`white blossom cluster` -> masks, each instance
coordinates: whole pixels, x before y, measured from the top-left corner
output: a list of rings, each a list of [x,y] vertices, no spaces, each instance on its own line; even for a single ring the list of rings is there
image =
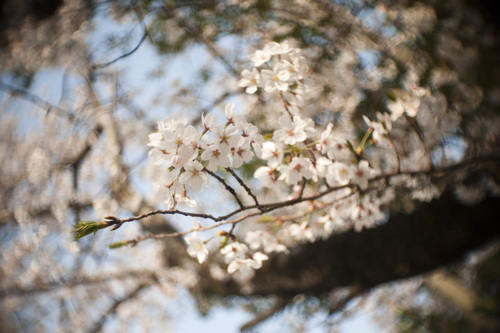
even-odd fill
[[[333,134],[333,125],[329,124],[324,130],[320,130],[311,119],[299,114],[300,98],[287,98],[283,113],[279,118],[279,126],[274,132],[271,140],[264,141],[257,127],[234,115],[234,104],[227,104],[225,110],[226,124],[215,124],[215,117],[211,114],[202,116],[203,129],[201,133],[185,121],[169,120],[158,123],[158,132],[151,134],[149,157],[158,165],[164,163],[168,167],[163,180],[154,184],[155,189],[165,194],[168,209],[174,209],[177,203],[185,203],[191,206],[197,205],[187,194],[188,190],[198,191],[208,183],[209,174],[215,172],[220,168],[238,168],[253,159],[255,155],[267,164],[258,168],[253,176],[261,182],[263,187],[274,191],[278,199],[292,189],[291,198],[297,198],[306,182],[318,189],[353,185],[363,191],[367,189],[369,181],[375,177],[377,173],[367,160],[358,158],[346,145],[346,139]],[[298,241],[310,241],[329,235],[337,226],[341,227],[348,220],[357,221],[356,229],[371,225],[383,217],[378,207],[386,201],[368,194],[359,196],[352,188],[345,188],[321,199],[324,205],[336,195],[346,195],[350,198],[317,214],[311,214],[305,219],[285,222],[278,231],[257,230],[246,233],[245,243],[227,237],[232,241],[220,248],[220,254],[226,259],[228,273],[239,271],[242,276],[251,276],[252,270],[260,268],[270,252],[288,252],[286,245]],[[303,81],[306,70],[300,50],[292,47],[286,42],[280,44],[272,42],[251,56],[254,67],[251,71],[244,69],[239,85],[246,88],[246,93],[253,94],[260,88],[269,93],[277,92],[281,94],[305,87]],[[197,232],[185,237],[189,254],[201,263],[207,260],[209,252],[204,242],[199,239]],[[382,136],[390,124],[389,117],[385,116],[385,123],[368,122],[375,136]]]
[[[174,209],[178,203],[184,203],[192,207],[196,207],[196,202],[187,195],[187,187],[196,192],[208,184],[207,170],[214,173],[219,167],[224,168],[231,167],[238,168],[245,162],[251,161],[255,154],[261,156],[261,145],[264,139],[258,132],[257,127],[245,121],[240,117],[234,115],[234,104],[226,104],[225,112],[227,120],[226,124],[215,124],[215,118],[213,114],[202,115],[202,121],[204,128],[201,135],[193,125],[187,125],[185,120],[181,121],[173,119],[158,122],[158,132],[149,135],[150,142],[148,146],[154,147],[149,151],[149,157],[158,165],[165,163],[168,169],[163,180],[154,184],[154,188],[164,194],[169,209]]]
[[[250,70],[244,69],[241,74],[241,79],[238,83],[239,86],[245,88],[246,93],[250,94],[254,94],[259,88],[268,93],[277,91],[283,93],[285,98],[289,100],[301,99],[303,94],[306,89],[304,78],[307,68],[300,49],[294,48],[286,41],[281,43],[273,42],[268,43],[262,50],[257,50],[250,58],[254,67]]]
[[[238,168],[253,159],[255,155],[267,164],[258,168],[253,175],[264,187],[274,192],[278,198],[292,189],[291,198],[297,198],[306,182],[320,190],[332,187],[340,187],[338,191],[321,199],[327,208],[327,200],[336,200],[335,196],[347,196],[349,200],[342,200],[337,204],[301,219],[285,222],[278,231],[257,230],[248,232],[245,237],[246,243],[234,240],[219,249],[227,265],[227,270],[230,274],[239,271],[241,276],[251,276],[252,270],[260,268],[270,252],[288,252],[286,245],[297,241],[313,241],[319,237],[328,236],[336,227],[340,228],[349,221],[355,221],[356,230],[371,225],[384,217],[379,208],[386,200],[369,194],[360,195],[346,185],[352,185],[365,192],[370,181],[378,173],[365,159],[361,159],[347,147],[345,137],[336,137],[331,123],[324,130],[320,130],[311,119],[299,114],[300,98],[286,98],[283,114],[278,119],[279,126],[274,132],[271,140],[264,141],[257,127],[234,115],[234,104],[226,104],[225,113],[227,120],[225,124],[215,124],[215,117],[211,114],[202,116],[203,129],[201,133],[185,121],[171,120],[158,122],[158,132],[151,134],[149,157],[158,165],[165,163],[167,168],[163,180],[154,184],[155,189],[165,194],[168,209],[174,209],[179,202],[193,206],[197,203],[187,195],[188,189],[196,192],[208,184],[208,173],[215,172],[220,168]],[[300,50],[292,47],[286,42],[281,43],[271,42],[251,56],[254,68],[250,70],[244,70],[239,85],[246,88],[246,93],[253,94],[260,88],[269,93],[277,92],[281,94],[293,91],[293,96],[300,95],[296,92],[305,88],[304,77],[306,70]],[[196,258],[201,264],[207,260],[209,252],[204,242],[199,239],[197,232],[185,237],[189,255]],[[381,123],[365,120],[373,133],[373,137],[382,137],[390,127],[390,118],[385,114]]]
[[[321,193],[314,200],[298,201],[290,207],[291,216],[287,216],[285,208],[269,218],[271,227],[247,232],[243,241],[224,232],[218,235],[224,238],[220,250],[230,274],[237,272],[243,277],[249,277],[272,252],[288,252],[287,246],[303,242],[311,242],[351,228],[357,231],[371,227],[386,219],[387,215],[383,208],[395,197],[394,186],[404,186],[412,191],[411,197],[428,201],[440,193],[439,189],[430,183],[427,177],[412,177],[408,175],[397,175],[389,186],[381,175],[388,172],[398,172],[410,162],[421,169],[431,163],[429,156],[422,158],[423,143],[413,139],[408,145],[411,153],[401,157],[390,136],[400,134],[392,129],[408,125],[410,119],[416,119],[427,128],[437,128],[425,105],[431,99],[439,101],[439,95],[434,96],[426,89],[418,86],[414,73],[409,73],[403,83],[404,90],[398,91],[395,97],[387,100],[388,113],[377,112],[376,121],[362,116],[366,130],[361,140],[356,139],[356,127],[331,124],[320,126],[300,111],[304,105],[303,95],[308,88],[305,79],[307,68],[300,50],[292,47],[285,41],[281,43],[272,42],[251,54],[252,70],[242,70],[239,86],[246,88],[247,94],[253,94],[260,90],[269,94],[279,94],[282,106],[270,119],[278,119],[272,135],[268,135],[266,140],[260,135],[257,127],[234,115],[234,104],[225,105],[226,123],[215,125],[215,117],[211,114],[202,116],[203,130],[201,134],[192,126],[176,119],[158,123],[158,132],[150,135],[150,158],[157,164],[166,163],[168,170],[163,181],[155,183],[155,187],[166,195],[166,202],[171,210],[180,202],[194,206],[195,202],[186,195],[187,189],[198,191],[208,183],[208,176],[220,169],[237,169],[257,156],[264,165],[257,168],[254,175],[273,202],[300,199],[304,196]],[[200,240],[196,232],[185,238],[189,254],[201,263],[208,259],[209,251],[205,241]],[[428,142],[434,137],[426,132]],[[397,160],[398,164],[383,162]],[[447,130],[438,123],[439,130]]]

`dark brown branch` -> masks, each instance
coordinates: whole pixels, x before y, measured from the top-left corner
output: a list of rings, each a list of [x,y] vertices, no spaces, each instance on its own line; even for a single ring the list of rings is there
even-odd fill
[[[307,181],[304,177],[303,179],[303,183],[302,181],[301,189],[299,195],[298,199],[299,198],[300,200],[303,196],[305,188],[307,184]]]
[[[234,170],[229,167],[225,169],[238,181],[238,182],[246,191],[253,199],[256,206],[256,208],[260,209],[260,205],[257,198],[253,192],[251,190],[236,173]]]
[[[204,168],[203,171],[204,171],[210,175],[222,184],[228,192],[230,192],[233,197],[234,197],[241,209],[243,209],[245,208],[241,201],[237,195],[234,189],[226,183],[226,181],[214,173]]]
[[[144,32],[140,40],[136,46],[130,51],[108,62],[102,64],[92,65],[93,69],[100,69],[111,65],[118,61],[127,57],[131,55],[137,51],[142,44],[146,39],[148,35],[147,31],[145,29]]]
[[[171,232],[164,233],[158,234],[151,234],[143,236],[139,236],[131,240],[115,243],[110,245],[110,247],[118,247],[126,245],[134,246],[138,243],[145,240],[152,239],[172,238],[174,237],[183,236],[195,231],[203,231],[217,228],[223,225],[232,224],[231,230],[236,224],[250,217],[260,215],[260,212],[256,212],[254,213],[249,213],[243,216],[233,220],[219,222],[206,227],[196,227],[185,231]]]

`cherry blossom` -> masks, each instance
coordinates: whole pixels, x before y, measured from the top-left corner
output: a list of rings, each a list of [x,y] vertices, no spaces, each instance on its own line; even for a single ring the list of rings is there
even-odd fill
[[[158,132],[150,135],[150,158],[156,165],[166,161],[169,168],[168,183],[158,182],[154,187],[166,196],[170,208],[183,201],[193,207],[196,202],[185,193],[190,190],[197,191],[208,184],[208,172],[222,172],[235,170],[257,158],[259,163],[253,175],[268,195],[267,199],[300,200],[301,196],[326,190],[325,194],[308,203],[303,202],[294,206],[290,217],[272,227],[247,231],[240,242],[235,235],[222,232],[224,246],[220,250],[230,275],[236,272],[241,276],[251,276],[253,270],[261,267],[268,254],[274,252],[288,253],[287,246],[327,237],[333,232],[344,231],[352,228],[357,231],[375,226],[386,218],[386,213],[382,208],[394,198],[393,186],[381,191],[370,191],[370,181],[386,170],[394,170],[394,164],[384,163],[383,159],[396,160],[405,167],[405,163],[426,166],[422,139],[410,141],[411,148],[407,157],[400,154],[392,137],[397,136],[403,114],[425,126],[435,128],[435,116],[422,100],[422,96],[429,100],[433,96],[425,89],[417,86],[410,75],[403,81],[407,91],[397,91],[397,97],[387,102],[388,113],[375,113],[376,120],[371,120],[372,115],[362,115],[362,119],[368,128],[361,139],[347,117],[341,116],[335,121],[320,126],[305,113],[304,97],[311,91],[306,82],[307,66],[300,50],[292,47],[286,42],[281,43],[271,42],[250,56],[255,67],[243,71],[238,85],[245,88],[246,93],[253,94],[260,88],[270,96],[278,97],[283,109],[262,117],[277,125],[272,127],[272,140],[268,133],[265,139],[259,132],[259,128],[235,113],[234,103],[225,104],[224,111],[227,120],[226,124],[216,124],[213,114],[202,115],[203,132],[200,138],[195,128],[184,121],[167,120],[158,124]],[[410,197],[427,201],[441,193],[425,177],[406,177],[397,184],[411,190]],[[186,239],[189,253],[201,262],[205,260],[204,244],[194,236]],[[183,188],[182,194],[172,192],[173,184]],[[343,107],[348,109],[347,103],[357,104],[360,100],[343,103]],[[242,210],[246,209],[234,192]],[[266,198],[253,197],[255,203]],[[245,187],[246,192],[253,195],[251,188]],[[394,131],[392,121],[399,122]],[[277,221],[271,216],[268,221]]]
[[[254,174],[254,177],[260,181],[264,187],[271,188],[275,188],[278,184],[278,180],[279,176],[276,170],[267,166],[262,166],[257,169]]]
[[[204,132],[210,131],[214,125],[215,121],[215,116],[211,113],[207,114],[202,114],[202,123],[204,127]]]
[[[225,113],[227,120],[228,120],[227,125],[231,124],[235,125],[234,124],[239,122],[243,122],[243,120],[241,116],[239,115],[235,115],[235,107],[234,103],[227,103],[225,107]]]
[[[169,209],[173,209],[175,206],[174,195],[171,190],[169,186],[170,185],[171,187],[171,184],[167,185],[161,182],[154,182],[153,185],[153,190],[156,192],[160,192],[164,195],[165,199],[165,203],[168,205]]]
[[[262,159],[267,161],[268,165],[273,168],[278,166],[283,161],[284,153],[283,154],[284,147],[280,147],[280,145],[272,141],[267,141],[263,143],[262,148]]]
[[[254,231],[248,231],[245,237],[245,240],[249,245],[252,250],[255,250],[263,247],[263,251],[267,253],[276,252],[289,252],[285,245],[279,243],[277,239],[268,232],[261,230]]]
[[[261,71],[261,85],[266,92],[272,92],[276,90],[283,91],[288,90],[289,84],[289,80],[291,76],[290,72],[285,63],[278,63],[271,70],[265,69]]]
[[[225,168],[230,167],[230,161],[228,155],[230,151],[227,145],[219,145],[213,144],[206,147],[204,151],[201,155],[201,159],[209,162],[206,167],[208,170],[213,172],[216,171],[219,166]]]
[[[179,204],[187,206],[193,208],[197,207],[197,202],[193,199],[189,197],[184,193],[182,194],[175,194],[175,195],[174,199],[176,204]]]
[[[249,275],[252,271],[252,269],[258,269],[262,267],[262,262],[268,259],[268,256],[260,252],[256,252],[247,259],[236,259],[229,264],[227,270],[229,274],[231,274],[239,270],[242,271],[242,275]]]
[[[208,257],[209,252],[208,250],[202,241],[198,238],[197,233],[193,233],[190,235],[185,237],[184,239],[186,242],[188,246],[187,251],[190,256],[196,258],[200,264],[206,261]]]
[[[308,158],[304,158],[294,157],[291,162],[287,165],[281,165],[277,168],[281,172],[280,180],[284,180],[288,185],[296,185],[302,178],[309,179],[316,179],[315,170],[312,163]]]
[[[288,53],[293,51],[294,50],[289,43],[286,40],[281,43],[273,42],[268,43],[265,47],[264,49],[268,51],[270,54],[275,55],[280,55]]]
[[[250,143],[257,157],[262,158],[262,145],[264,142],[263,136],[258,133],[259,129],[254,125],[250,123],[244,121],[240,121],[234,124],[241,132],[241,136],[250,140]]]
[[[301,142],[305,141],[307,137],[305,130],[308,124],[299,116],[294,116],[292,121],[288,116],[284,115],[279,118],[279,122],[281,127],[274,132],[273,136],[273,140],[280,141],[286,144],[292,145]]]
[[[241,137],[242,136],[236,133],[238,132],[237,128],[231,125],[227,127],[221,124],[217,124],[213,131],[214,139],[214,143],[218,145],[221,150],[230,150],[235,147],[236,147]]]
[[[208,179],[207,175],[203,170],[203,166],[200,162],[196,161],[191,161],[184,166],[185,172],[181,174],[180,179],[179,177],[179,182],[185,185],[189,186],[196,192],[198,192],[204,184],[206,186],[208,183]]]
[[[232,148],[231,151],[232,163],[234,168],[239,168],[244,162],[248,162],[252,159],[254,155],[252,151],[251,150],[250,143],[250,139],[248,138],[241,137],[239,141],[236,145],[236,147]]]
[[[359,186],[362,190],[366,189],[368,186],[368,180],[372,179],[376,174],[376,171],[372,168],[369,165],[368,161],[364,160],[361,160],[358,165],[358,166],[354,168],[354,171],[352,177],[353,182]]]
[[[260,83],[260,75],[259,71],[255,68],[253,68],[252,71],[247,70],[243,70],[241,74],[242,78],[238,82],[238,86],[246,88],[245,91],[248,94],[254,94],[257,90]]]
[[[247,245],[244,244],[239,242],[232,242],[221,249],[220,252],[225,258],[226,263],[230,263],[236,259],[242,259],[246,258],[248,253],[248,249]]]
[[[263,49],[265,50],[257,50],[250,58],[250,59],[253,63],[255,67],[258,67],[269,61],[271,58],[272,54],[269,50]]]
[[[352,170],[347,164],[340,162],[335,162],[329,165],[328,165],[326,173],[325,178],[328,184],[333,187],[338,186],[349,184],[354,175]]]

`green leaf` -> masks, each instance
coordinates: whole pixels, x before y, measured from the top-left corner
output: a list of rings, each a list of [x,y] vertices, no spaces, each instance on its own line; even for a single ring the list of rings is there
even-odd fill
[[[94,234],[99,230],[107,227],[109,223],[101,221],[100,222],[94,221],[80,221],[76,220],[76,224],[72,226],[74,227],[73,231],[75,234],[74,242],[75,241],[92,233],[94,233]]]

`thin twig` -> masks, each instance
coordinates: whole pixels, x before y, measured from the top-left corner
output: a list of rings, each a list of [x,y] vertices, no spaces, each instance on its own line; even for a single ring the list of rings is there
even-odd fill
[[[323,209],[326,207],[332,206],[333,204],[346,199],[360,192],[358,187],[356,187],[349,193],[345,195],[335,199],[329,202],[322,202],[321,205],[315,204],[311,205],[312,209],[305,212],[300,212],[299,214],[284,216],[279,216],[274,219],[277,221],[283,222],[288,221],[292,221],[296,220],[301,219],[312,213]],[[365,193],[370,190],[372,189],[370,189],[365,191]]]
[[[75,121],[75,116],[68,111],[62,108],[51,103],[39,96],[33,93],[28,90],[18,87],[16,87],[7,83],[0,81],[0,90],[6,91],[12,94],[19,96],[25,100],[42,108],[42,109],[46,109],[47,115],[50,111],[54,110],[58,115],[71,121]]]
[[[129,245],[134,246],[138,243],[145,240],[152,239],[170,238],[187,235],[188,234],[197,231],[204,231],[217,228],[221,226],[229,224],[233,224],[233,227],[237,223],[242,221],[250,217],[260,215],[260,212],[251,213],[247,214],[235,219],[226,221],[219,222],[209,226],[203,227],[196,227],[185,231],[179,232],[167,233],[155,234],[151,234],[143,236],[139,236],[133,239],[123,242],[119,242],[123,245]]]
[[[231,193],[237,202],[240,207],[241,208],[242,208],[243,210],[244,206],[239,198],[236,193],[234,189],[226,183],[226,181],[214,173],[204,168],[203,171],[204,171],[220,182],[225,187],[227,191]]]
[[[429,160],[429,171],[431,171],[435,168],[432,162],[432,157],[430,152],[424,140],[423,134],[418,124],[414,118],[410,118],[409,116],[405,115],[405,117],[417,135],[419,140],[420,141]]]
[[[240,331],[242,332],[251,329],[269,318],[278,312],[282,310],[290,303],[291,299],[289,298],[279,298],[273,306],[268,309],[265,310],[258,314],[257,316],[240,327]]]
[[[98,69],[103,68],[109,66],[118,61],[131,55],[137,51],[148,35],[147,31],[145,30],[138,44],[130,51],[106,63],[102,64],[92,65],[93,70],[94,69]]]
[[[260,209],[259,207],[260,205],[257,198],[251,190],[236,173],[234,170],[229,167],[225,169],[225,170],[229,172],[238,182],[246,191],[249,195],[253,198],[254,202],[258,209]]]
[[[232,224],[230,231],[226,234],[231,235],[237,223],[238,223],[250,217],[257,216],[262,214],[262,212],[253,212],[255,213],[250,213],[235,219],[216,223],[210,226],[204,227],[197,226],[185,231],[179,232],[157,234],[153,234],[142,236],[137,237],[131,240],[120,242],[120,246],[126,245],[130,245],[134,246],[138,243],[144,240],[151,239],[171,238],[174,237],[183,236],[196,231],[203,231],[217,228],[224,225]],[[336,202],[343,200],[353,195],[358,192],[357,188],[350,193],[321,206],[314,210],[322,209],[326,206],[331,205]],[[284,221],[295,220],[303,217],[311,213],[309,210],[307,213],[293,216],[285,216],[277,217],[276,220]],[[278,208],[273,208],[268,211],[274,210]]]
[[[129,293],[123,297],[115,301],[89,331],[89,333],[96,333],[101,331],[103,326],[108,318],[115,313],[120,305],[137,297],[142,290],[150,286],[150,283],[141,283],[134,289]]]
[[[397,161],[397,173],[400,173],[401,171],[401,165],[400,156],[396,146],[389,132],[388,133],[387,131],[386,136],[392,147],[394,151]]]
[[[233,222],[230,229],[227,234],[227,236],[231,237],[235,236],[233,234],[235,228],[237,224],[237,222]]]
[[[239,77],[239,73],[236,69],[222,54],[214,45],[213,43],[203,36],[203,34],[195,27],[190,24],[184,19],[175,13],[170,7],[164,6],[163,8],[166,14],[171,16],[177,25],[185,30],[188,34],[199,42],[205,45],[209,52],[222,63],[231,74],[236,77]]]
[[[281,100],[288,115],[293,122],[293,114],[292,116],[291,112],[288,107],[289,104],[284,98],[282,91],[280,91],[279,94],[279,96]]]
[[[303,178],[303,181],[299,195],[298,199],[299,198],[300,200],[303,196],[305,188],[307,184],[307,182],[305,178]]]
[[[216,217],[210,214],[190,212],[188,212],[177,210],[156,210],[137,216],[124,219],[115,219],[120,222],[115,223],[111,223],[107,226],[111,226],[118,223],[123,223],[135,221],[143,219],[153,215],[161,214],[164,215],[173,215],[177,214],[187,216],[196,217],[213,220],[215,222],[223,221],[241,212],[252,209],[258,209],[260,208],[263,213],[272,211],[282,207],[291,206],[301,202],[315,200],[335,191],[354,186],[351,184],[348,184],[329,188],[327,190],[311,196],[273,203],[267,204],[262,204],[259,206],[253,205],[238,209],[225,215]],[[466,167],[470,164],[500,160],[500,155],[496,154],[490,154],[485,156],[479,157],[473,160],[465,161],[452,165],[438,169],[431,170],[402,171],[399,173],[392,172],[379,175],[373,178],[372,181],[390,178],[399,175],[410,175],[408,176],[426,174],[431,175],[433,174],[438,175]]]
[[[72,288],[78,286],[88,286],[105,283],[110,281],[132,279],[153,279],[156,273],[147,271],[130,270],[132,271],[127,271],[116,274],[93,277],[79,277],[71,280],[63,281],[53,281],[46,283],[38,283],[35,287],[23,288],[16,286],[7,286],[0,290],[0,299],[7,297],[30,295],[49,292],[60,289],[67,288]]]

